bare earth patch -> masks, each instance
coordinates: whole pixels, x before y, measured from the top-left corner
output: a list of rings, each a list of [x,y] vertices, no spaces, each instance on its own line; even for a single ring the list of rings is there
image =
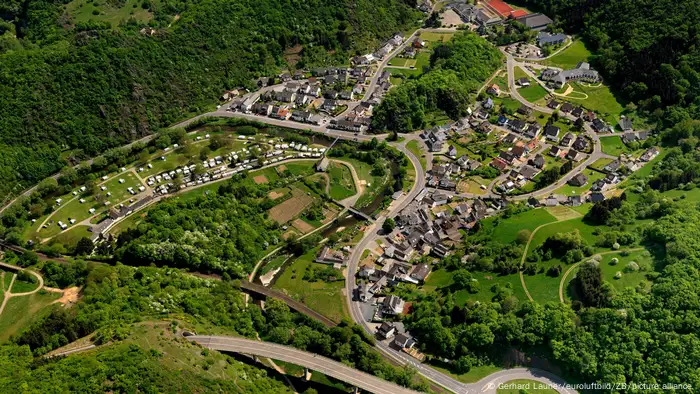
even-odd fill
[[[269,210],[270,218],[280,224],[286,223],[299,214],[313,202],[313,198],[309,196],[304,192],[296,188],[292,190],[292,198],[290,198]]]
[[[62,297],[55,301],[55,303],[60,303],[66,306],[70,306],[74,304],[78,301],[79,297],[80,289],[79,287],[73,287],[62,290],[63,294]],[[44,289],[49,290],[49,288]]]
[[[268,183],[268,180],[265,175],[258,175],[253,178],[253,179],[256,184],[259,184]]]
[[[271,200],[275,200],[285,195],[283,193],[275,191],[272,191],[268,193],[268,196]]]
[[[441,21],[443,26],[458,26],[463,24],[461,17],[452,9],[448,9],[448,10],[444,12],[441,16]]]
[[[298,230],[302,233],[305,234],[309,232],[314,230],[314,227],[301,219],[297,219],[292,222],[292,226]]]

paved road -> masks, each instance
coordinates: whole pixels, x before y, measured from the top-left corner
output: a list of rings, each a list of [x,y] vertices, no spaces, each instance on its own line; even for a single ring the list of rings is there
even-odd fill
[[[584,131],[590,137],[593,142],[593,151],[586,160],[580,162],[568,173],[553,184],[549,186],[534,192],[508,198],[511,200],[520,201],[526,200],[533,196],[538,196],[547,195],[565,184],[572,178],[587,167],[599,159],[604,158],[612,157],[603,153],[599,136],[587,123],[584,123]],[[525,100],[519,93],[514,78],[514,67],[519,66],[524,70],[526,70],[523,64],[515,61],[511,55],[503,51],[507,59],[508,81],[511,94],[513,98],[537,111],[550,114],[554,112],[551,108],[538,106]],[[573,115],[566,113],[560,113],[560,116],[564,117],[572,121],[577,121]],[[539,78],[535,78],[539,84]]]
[[[222,351],[228,351],[270,358],[302,366],[343,381],[361,389],[378,394],[415,394],[416,392],[386,381],[369,374],[359,371],[341,363],[322,356],[277,344],[233,337],[211,336],[191,336],[187,338],[207,348]]]
[[[5,204],[0,208],[0,215],[10,206],[21,197],[27,197],[31,195],[36,189],[38,186],[38,182],[37,184],[28,189],[21,194],[16,197]],[[140,143],[147,143],[153,139],[158,135],[152,134],[131,142],[127,144],[120,147],[121,148],[126,148],[130,147],[135,144]],[[94,158],[89,159],[89,160],[81,162],[79,165],[85,165],[83,164],[91,165],[94,159]],[[47,178],[52,178],[56,179],[60,176],[60,172],[56,173]]]

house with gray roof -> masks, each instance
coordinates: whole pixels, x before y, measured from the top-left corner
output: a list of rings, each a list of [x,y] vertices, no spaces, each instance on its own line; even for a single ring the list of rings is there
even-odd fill
[[[542,80],[551,82],[559,88],[565,85],[566,83],[576,81],[583,81],[591,83],[597,83],[601,81],[601,78],[599,74],[596,70],[591,69],[589,64],[585,62],[579,62],[577,66],[573,69],[560,71],[555,69],[545,69],[541,75]]]
[[[546,29],[548,25],[552,24],[553,20],[543,14],[537,13],[533,13],[535,14],[530,14],[517,18],[516,21],[521,23],[533,30],[540,31]]]

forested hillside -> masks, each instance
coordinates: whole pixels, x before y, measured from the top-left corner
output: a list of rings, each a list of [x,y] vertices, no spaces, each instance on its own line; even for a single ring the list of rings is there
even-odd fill
[[[654,120],[661,120],[667,127],[689,117],[700,119],[700,104],[697,98],[700,91],[700,49],[697,45],[700,33],[697,28],[700,12],[696,1],[689,0],[519,0],[515,2],[544,11],[556,19],[565,30],[582,34],[597,55],[594,66],[603,72],[607,82],[617,87],[634,102],[642,106]]]
[[[72,16],[64,11],[61,0],[16,0],[0,5],[0,177],[0,197],[14,189],[18,192],[66,165],[60,151],[70,149],[73,156],[90,158],[110,147],[117,146],[210,107],[225,89],[241,86],[252,87],[253,78],[262,75],[275,75],[287,65],[282,56],[286,48],[295,47],[300,52],[297,67],[346,62],[349,57],[373,47],[382,39],[415,23],[422,15],[401,0],[265,1],[200,0],[195,2],[167,1],[143,2],[153,8],[154,35],[139,33],[143,27],[131,20],[113,29],[108,23],[86,22],[76,23]]]
[[[73,308],[56,307],[0,348],[0,381],[4,387],[17,387],[26,382],[36,392],[45,392],[53,384],[57,391],[86,392],[110,391],[117,392],[223,392],[270,393],[287,392],[283,383],[266,378],[257,367],[229,361],[230,368],[222,368],[218,352],[199,351],[191,352],[186,340],[178,339],[169,332],[179,328],[196,329],[199,334],[212,333],[256,338],[291,346],[338,360],[356,368],[402,385],[424,391],[428,386],[414,379],[416,371],[409,368],[398,369],[389,364],[372,348],[373,340],[360,327],[345,323],[329,328],[310,318],[292,311],[282,301],[271,299],[266,302],[264,313],[260,307],[247,303],[236,282],[198,278],[175,269],[146,267],[136,268],[121,265],[81,264],[82,270],[74,270],[68,265],[47,263],[39,269],[48,279],[63,278],[63,283],[84,285],[83,296]],[[66,360],[57,359],[32,361],[32,355],[38,356],[88,335],[98,344],[106,344],[97,354],[73,355]],[[172,319],[188,322],[184,327]],[[162,351],[163,346],[169,347],[171,351]],[[70,380],[65,376],[81,376]]]
[[[469,102],[478,89],[501,64],[501,55],[497,48],[473,33],[459,33],[450,40],[436,47],[430,60],[430,71],[417,79],[410,79],[390,91],[375,112],[373,118],[373,125],[376,130],[386,130],[406,132],[422,128],[425,124],[426,115],[432,112],[442,111],[454,119],[465,116]]]

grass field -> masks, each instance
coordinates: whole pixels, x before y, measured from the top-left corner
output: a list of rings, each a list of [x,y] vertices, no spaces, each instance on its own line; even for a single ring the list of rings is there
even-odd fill
[[[597,160],[588,167],[602,171],[603,168],[610,163],[614,161],[613,159],[603,158]]]
[[[608,86],[604,84],[594,87],[589,86],[579,83],[573,83],[574,92],[579,92],[566,97],[566,99],[575,105],[579,104],[588,109],[596,112],[610,125],[615,125],[618,121],[620,116],[624,110],[623,104],[618,101]],[[581,93],[585,94],[589,98],[579,98]]]
[[[375,176],[371,174],[372,170],[372,166],[364,162],[345,156],[340,159],[349,162],[354,168],[361,182],[364,181],[364,191],[356,203],[356,207],[362,207],[370,203],[378,194],[382,192],[391,175],[388,169],[386,176]]]
[[[518,91],[521,96],[531,103],[535,103],[540,100],[544,98],[548,93],[542,86],[535,82],[531,82],[531,85],[528,87],[520,88]]]
[[[527,254],[529,254],[538,246],[542,244],[547,238],[557,233],[574,231],[578,230],[584,240],[590,245],[593,245],[598,237],[592,233],[597,229],[604,230],[608,227],[594,226],[590,225],[584,222],[582,217],[580,217],[575,219],[558,222],[555,224],[543,227],[534,235]],[[595,247],[598,251],[602,249]]]
[[[2,315],[0,315],[0,342],[6,341],[10,337],[19,333],[33,322],[45,315],[50,309],[49,305],[59,298],[60,294],[41,290],[38,292],[29,296],[15,297],[11,298],[7,303]]]
[[[93,233],[88,230],[89,226],[82,225],[80,226],[75,226],[71,228],[67,231],[59,234],[52,239],[62,244],[68,248],[68,251],[76,247],[79,240],[84,237],[89,239]],[[137,215],[133,215],[136,217]]]
[[[579,62],[583,61],[588,62],[592,54],[585,46],[581,40],[575,40],[569,47],[552,57],[541,62],[542,64],[561,68],[566,70],[574,68]]]
[[[626,153],[629,151],[625,144],[624,144],[619,136],[615,136],[600,138],[603,153],[614,156],[618,156],[622,153]]]
[[[10,271],[4,271],[4,276],[3,289],[5,290],[9,290],[10,283],[12,282],[12,278],[14,274],[14,273]]]
[[[478,280],[481,287],[479,292],[472,294],[462,289],[453,293],[455,301],[460,306],[465,305],[467,301],[491,302],[495,294],[491,289],[495,285],[499,285],[507,287],[513,291],[513,295],[520,300],[525,300],[526,296],[520,282],[519,275],[508,275],[502,276],[489,272],[474,271],[472,273],[474,278]],[[423,293],[430,294],[442,288],[447,288],[453,285],[453,273],[445,270],[437,270],[431,273],[422,287]]]
[[[410,140],[406,145],[407,149],[410,151],[418,158],[422,168],[425,170],[427,166],[425,155],[421,149],[420,148],[418,141],[414,140]]]
[[[518,214],[506,219],[502,219],[494,217],[485,219],[482,224],[485,230],[492,231],[491,239],[496,242],[507,244],[516,240],[517,235],[521,230],[526,229],[532,232],[541,225],[553,222],[557,219],[544,209],[539,209],[534,209]]]
[[[585,192],[589,190],[593,183],[605,177],[605,174],[597,171],[589,170],[584,170],[583,174],[588,177],[588,183],[580,187],[570,186],[572,185],[567,184],[555,190],[553,194],[562,194],[568,196],[580,195]]]
[[[494,101],[496,103],[502,108],[505,108],[513,111],[514,112],[518,110],[520,108],[521,104],[520,102],[514,99],[508,97],[505,97],[501,98],[495,98]]]
[[[152,19],[152,15],[148,10],[141,7],[142,2],[138,0],[126,0],[122,7],[114,7],[105,1],[74,0],[66,5],[66,12],[72,16],[76,22],[98,21],[111,23],[112,27],[117,27],[121,22],[125,22],[132,18],[141,23],[145,23]]]
[[[561,276],[557,277],[551,277],[546,275],[546,271],[550,266],[561,265],[564,271],[571,266],[564,263],[555,258],[550,260],[536,263],[538,267],[543,267],[545,272],[532,275],[524,275],[524,280],[530,294],[536,302],[559,302],[559,297],[558,293]],[[603,249],[594,245],[597,237],[593,233],[596,228],[583,222],[583,217],[573,219],[559,222],[541,228],[534,236],[528,250],[528,256],[549,237],[557,233],[578,231],[586,242],[593,247],[595,252],[603,251]],[[601,230],[605,227],[597,227]]]
[[[535,394],[558,394],[559,392],[544,383],[532,380],[521,379],[519,380],[513,380],[502,384],[502,388],[497,388],[497,394],[520,394],[524,393]]]
[[[403,75],[407,77],[416,77],[421,76],[423,72],[422,69],[414,68],[416,69],[409,69],[397,68],[387,67],[383,70],[391,72],[392,75],[396,75],[399,74]]]
[[[424,41],[428,41],[429,43],[449,41],[455,34],[451,32],[430,32],[424,31],[420,33],[419,39]]]
[[[308,266],[322,269],[328,267],[324,264],[319,264],[313,262],[320,248],[315,248],[296,259],[279,277],[274,286],[276,288],[281,289],[294,298],[297,299],[323,315],[337,322],[348,316],[345,306],[345,302],[342,292],[344,288],[344,280],[339,280],[334,282],[328,283],[322,281],[312,282],[304,281],[303,276]]]
[[[61,230],[57,223],[60,221],[69,226],[75,226],[70,224],[70,219],[76,220],[76,225],[82,221],[91,217],[107,211],[108,207],[96,200],[95,195],[78,194],[76,197],[70,194],[71,201],[64,200],[61,206],[56,209],[47,222],[48,227],[39,229],[38,233],[39,237],[44,238],[52,237],[61,232]],[[143,185],[132,172],[127,172],[119,174],[99,185],[99,194],[103,196],[103,202],[109,202],[109,206],[114,206],[124,201],[128,200],[131,196],[127,189],[131,186],[138,194],[138,187]],[[88,210],[93,207],[96,213],[92,214]],[[119,179],[123,179],[125,183],[119,183]],[[81,203],[79,199],[84,199],[85,202]],[[106,190],[101,190],[102,187],[106,187]],[[107,197],[107,193],[112,194]]]
[[[543,208],[558,220],[560,221],[573,219],[578,217],[582,215],[578,212],[566,206],[559,205],[554,207],[549,207]]]
[[[396,56],[391,59],[388,63],[389,66],[401,67],[405,67],[407,62],[410,59]]]
[[[16,278],[12,286],[11,293],[24,293],[32,291],[36,289],[39,285],[38,281],[35,283],[28,282],[26,281],[22,281]]]
[[[332,162],[328,169],[328,174],[330,178],[330,186],[329,193],[331,198],[335,200],[342,200],[352,196],[356,193],[356,189],[350,169],[346,165],[339,163]]]
[[[604,280],[612,285],[615,290],[621,291],[629,287],[633,288],[642,283],[646,285],[652,283],[646,278],[646,274],[654,269],[654,264],[653,257],[645,250],[631,252],[625,257],[622,252],[603,255],[599,266],[601,269]],[[565,300],[570,301],[573,299],[573,294],[572,283],[575,278],[578,267],[569,274],[564,285],[564,294]],[[625,272],[625,266],[632,261],[636,262],[641,266],[645,266],[651,268],[647,271]],[[622,272],[622,277],[619,279],[615,279],[616,272]],[[613,258],[618,258],[618,264],[611,264]]]

